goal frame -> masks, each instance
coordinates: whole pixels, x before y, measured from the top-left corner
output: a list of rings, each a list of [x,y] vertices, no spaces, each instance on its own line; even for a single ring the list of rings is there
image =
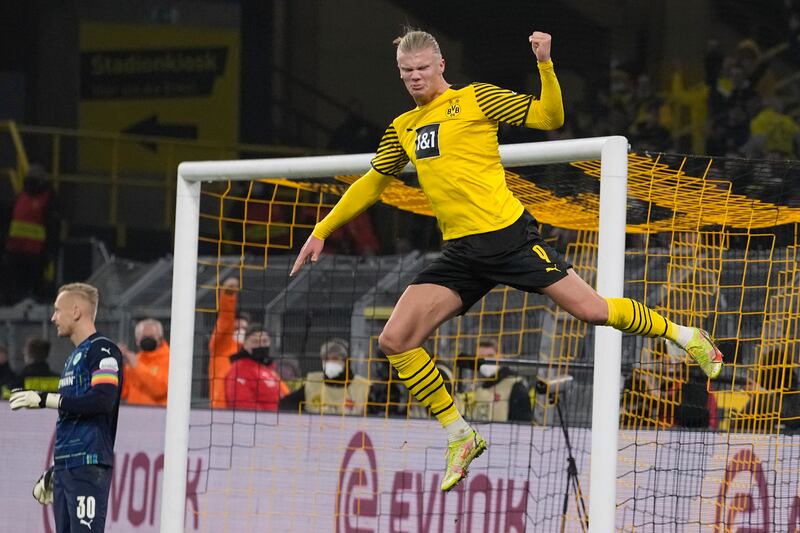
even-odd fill
[[[172,284],[169,392],[167,404],[160,528],[161,533],[184,532],[186,476],[188,454],[195,316],[201,183],[226,180],[242,181],[271,176],[293,179],[364,173],[375,154],[361,154],[221,161],[184,162],[179,165],[177,175],[173,279]],[[500,146],[501,160],[506,167],[536,165],[601,159],[601,166],[597,274],[597,291],[605,297],[621,297],[623,293],[627,190],[628,140],[621,136],[603,137],[515,144]],[[615,528],[617,459],[620,408],[621,332],[610,327],[596,327],[594,353],[603,357],[602,363],[594,365],[589,510],[589,532],[612,532]]]

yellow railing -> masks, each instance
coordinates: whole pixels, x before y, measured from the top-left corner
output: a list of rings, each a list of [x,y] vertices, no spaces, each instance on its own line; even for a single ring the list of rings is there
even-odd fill
[[[14,167],[7,167],[2,169],[3,173],[8,175],[11,185],[15,193],[21,191],[23,178],[28,173],[29,164],[22,140],[15,122],[11,121],[0,121],[0,131],[7,131],[15,152],[16,164]]]
[[[101,221],[119,229],[126,221],[120,219],[120,194],[126,188],[162,189],[164,196],[164,211],[158,219],[156,213],[148,213],[154,228],[171,229],[174,223],[173,210],[177,167],[180,161],[234,159],[245,157],[273,157],[315,155],[323,152],[311,149],[277,145],[241,144],[200,140],[190,140],[120,133],[90,131],[16,124],[12,121],[0,121],[0,135],[9,134],[17,159],[15,168],[7,169],[14,190],[18,192],[29,165],[27,153],[32,153],[49,154],[49,161],[45,166],[49,171],[56,191],[66,183],[107,187],[107,220]]]

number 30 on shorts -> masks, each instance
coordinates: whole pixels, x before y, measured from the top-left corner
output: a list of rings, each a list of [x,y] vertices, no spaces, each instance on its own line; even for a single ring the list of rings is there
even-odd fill
[[[92,520],[95,516],[95,498],[92,496],[77,496],[77,505],[76,512],[77,518],[82,519],[87,518]]]

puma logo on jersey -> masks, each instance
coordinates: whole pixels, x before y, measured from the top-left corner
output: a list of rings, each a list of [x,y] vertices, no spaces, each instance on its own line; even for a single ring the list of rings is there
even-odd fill
[[[546,267],[546,272],[557,271],[555,272],[560,272],[560,270],[556,267]]]
[[[110,349],[107,347],[103,347],[105,348],[100,348],[101,352],[105,352],[111,355]]]
[[[82,525],[84,525],[89,528],[90,531],[91,529],[91,524],[93,520],[94,519],[87,521],[83,519],[80,519],[79,523]]]

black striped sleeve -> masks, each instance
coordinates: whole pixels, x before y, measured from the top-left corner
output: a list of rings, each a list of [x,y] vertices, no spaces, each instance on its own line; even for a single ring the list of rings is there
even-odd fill
[[[521,94],[486,83],[473,83],[475,93],[478,106],[487,118],[517,126],[523,126],[533,99],[532,95]]]
[[[378,172],[384,175],[393,176],[397,176],[408,163],[409,159],[402,146],[393,124],[386,130],[379,144],[376,154],[371,163],[372,167]]]

